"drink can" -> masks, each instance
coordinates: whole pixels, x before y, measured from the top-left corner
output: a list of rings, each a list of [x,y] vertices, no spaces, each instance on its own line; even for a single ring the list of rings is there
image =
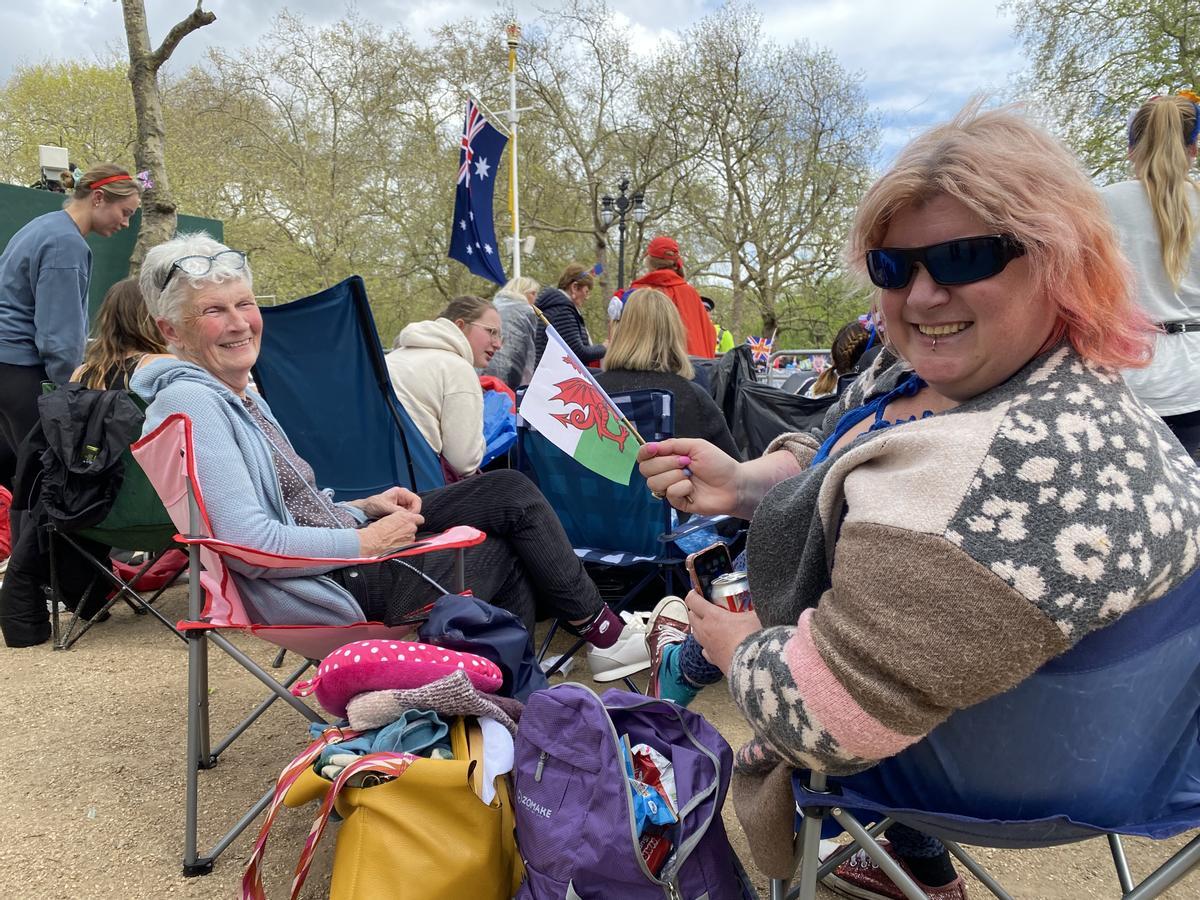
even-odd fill
[[[732,572],[720,576],[713,581],[710,590],[710,602],[734,612],[740,612],[749,611],[753,609],[747,573],[743,572]]]

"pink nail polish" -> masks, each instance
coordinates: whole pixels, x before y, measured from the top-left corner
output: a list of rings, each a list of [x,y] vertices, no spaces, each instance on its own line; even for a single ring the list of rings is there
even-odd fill
[[[685,467],[689,466],[692,461],[690,457],[686,455],[682,455],[678,457],[678,463],[681,467]]]
[[[657,442],[647,442],[645,446],[647,451],[648,451],[653,455],[657,455],[658,450],[658,446]]]

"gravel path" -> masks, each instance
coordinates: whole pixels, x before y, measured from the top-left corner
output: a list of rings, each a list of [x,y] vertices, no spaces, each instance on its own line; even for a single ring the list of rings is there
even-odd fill
[[[232,844],[208,877],[188,879],[180,875],[183,815],[183,746],[185,731],[186,659],[183,644],[152,620],[120,607],[109,622],[95,628],[70,652],[54,653],[47,646],[22,650],[0,649],[0,695],[9,725],[0,738],[0,757],[8,763],[0,796],[0,897],[87,900],[171,897],[188,898],[235,897],[258,823]],[[280,767],[304,746],[304,727],[294,712],[278,705],[224,755],[218,767],[201,775],[202,839],[210,842],[234,820],[234,803],[246,807],[269,787]],[[1120,895],[1103,840],[1044,851],[978,851],[978,858],[1017,898],[1114,898]],[[236,723],[261,696],[261,687],[217,650],[212,653],[210,702],[214,735]],[[311,818],[311,811],[284,811],[275,827],[267,855],[267,884],[273,897],[282,897]],[[714,687],[703,693],[694,705],[736,746],[749,734],[724,690]],[[1135,877],[1145,875],[1185,841],[1178,839],[1157,844],[1136,839],[1125,842]],[[309,899],[326,896],[333,839],[329,835],[301,895]],[[183,616],[185,591],[174,587],[161,602],[169,619]],[[235,642],[265,666],[273,655],[266,643],[239,637]],[[1168,895],[1173,898],[1200,898],[1200,874],[1194,873]],[[748,854],[730,803],[725,813],[730,836],[743,860]],[[986,897],[986,889],[972,883],[972,897]]]

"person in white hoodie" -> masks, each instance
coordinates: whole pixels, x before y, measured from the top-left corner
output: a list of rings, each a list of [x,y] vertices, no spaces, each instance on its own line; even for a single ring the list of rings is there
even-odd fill
[[[453,474],[461,477],[472,474],[478,469],[485,450],[483,431],[483,394],[476,369],[485,368],[503,342],[501,318],[492,303],[473,296],[461,296],[452,300],[436,319],[411,323],[402,330],[386,360],[393,387],[399,399],[433,450],[439,454]]]

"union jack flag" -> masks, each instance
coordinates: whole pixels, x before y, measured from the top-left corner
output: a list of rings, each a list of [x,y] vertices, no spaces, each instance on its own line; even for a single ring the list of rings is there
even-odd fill
[[[774,338],[758,337],[751,336],[747,338],[747,343],[750,347],[752,354],[754,363],[767,364],[772,351]]]
[[[457,183],[461,185],[470,176],[470,166],[474,159],[474,152],[473,141],[488,123],[472,99],[468,102],[463,134],[460,139],[461,160]]]
[[[448,256],[461,262],[473,273],[501,285],[507,281],[504,271],[496,238],[493,216],[493,199],[495,176],[507,138],[488,122],[472,99],[467,105],[464,128],[460,138],[460,164],[456,186],[454,215]]]

